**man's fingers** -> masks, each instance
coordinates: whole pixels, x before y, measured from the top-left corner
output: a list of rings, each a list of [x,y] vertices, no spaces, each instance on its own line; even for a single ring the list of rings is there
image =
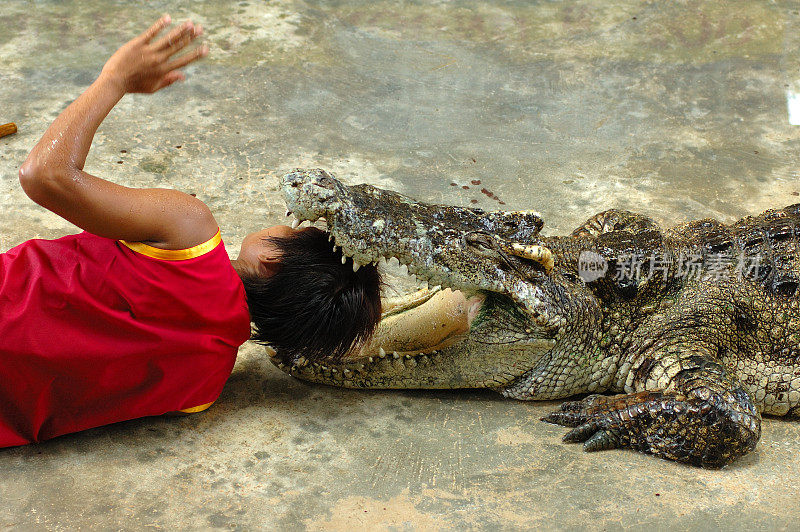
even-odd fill
[[[171,23],[171,18],[169,14],[165,14],[153,24],[153,25],[140,35],[140,39],[147,43],[153,38],[162,30]]]
[[[186,21],[173,29],[166,35],[153,44],[153,50],[160,52],[173,53],[179,49],[194,38],[195,27],[191,21]]]
[[[192,33],[182,33],[165,48],[160,51],[161,56],[164,61],[168,60],[170,56],[178,52],[191,43],[194,38]]]
[[[164,88],[180,80],[180,81],[185,80],[185,76],[182,72],[176,71],[171,71],[164,76],[158,86],[152,91],[155,92]]]
[[[198,25],[194,25],[189,28],[189,30],[181,34],[176,41],[172,43],[172,45],[162,51],[168,57],[178,52],[202,34],[202,26]]]
[[[179,69],[198,59],[207,55],[209,50],[207,45],[202,45],[196,49],[176,58],[165,65],[165,68],[171,71]]]

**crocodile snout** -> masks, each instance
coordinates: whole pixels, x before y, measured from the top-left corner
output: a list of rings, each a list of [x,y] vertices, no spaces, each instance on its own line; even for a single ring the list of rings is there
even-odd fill
[[[302,215],[311,219],[328,214],[334,208],[333,201],[344,197],[347,193],[344,187],[326,171],[319,169],[306,170],[296,169],[283,176],[281,180],[281,187],[284,193],[288,209],[298,215]]]
[[[301,188],[307,193],[324,193],[323,191],[341,191],[339,184],[331,174],[321,169],[304,170],[300,169],[295,169],[283,177],[283,187],[296,188]]]

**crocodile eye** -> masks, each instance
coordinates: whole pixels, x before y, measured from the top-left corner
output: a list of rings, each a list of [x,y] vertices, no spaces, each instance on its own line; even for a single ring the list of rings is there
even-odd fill
[[[495,254],[495,246],[493,240],[487,234],[478,232],[465,234],[465,241],[466,245],[475,251],[482,254]]]

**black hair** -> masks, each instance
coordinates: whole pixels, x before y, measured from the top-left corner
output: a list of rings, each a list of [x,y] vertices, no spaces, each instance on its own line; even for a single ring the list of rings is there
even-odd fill
[[[343,265],[341,249],[334,252],[327,233],[316,228],[307,228],[288,237],[272,237],[267,239],[277,247],[280,255],[280,264],[276,273],[268,277],[242,276],[253,327],[251,340],[274,348],[281,359],[290,361],[302,356],[310,360],[323,358],[338,359],[370,338],[381,317],[381,278],[375,266],[366,265],[354,272],[352,258],[347,258]]]

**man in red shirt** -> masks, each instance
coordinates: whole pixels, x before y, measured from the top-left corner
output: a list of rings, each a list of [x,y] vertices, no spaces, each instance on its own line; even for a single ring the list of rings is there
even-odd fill
[[[205,45],[177,57],[203,30],[188,21],[157,37],[171,22],[166,15],[145,32],[123,46],[109,59],[96,81],[53,122],[20,169],[20,182],[28,197],[85,231],[54,240],[30,240],[0,255],[0,447],[20,445],[118,421],[176,411],[191,413],[205,409],[217,398],[232,369],[239,346],[251,337],[291,356],[339,356],[370,336],[380,316],[379,278],[374,266],[355,271],[330,249],[326,233],[313,228],[297,231],[285,226],[272,227],[246,236],[237,260],[228,259],[215,218],[207,206],[191,195],[168,189],[137,189],[121,186],[86,173],[83,168],[95,132],[106,115],[127,92],[153,93],[185,77],[179,69],[209,53]]]

